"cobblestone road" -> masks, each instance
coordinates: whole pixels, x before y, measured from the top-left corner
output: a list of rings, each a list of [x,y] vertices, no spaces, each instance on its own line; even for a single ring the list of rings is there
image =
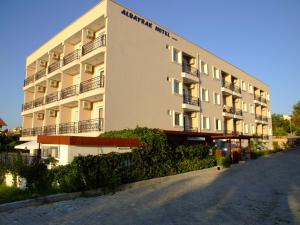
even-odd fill
[[[170,225],[201,224],[218,225],[216,224],[245,225],[256,224],[260,225],[291,224],[300,224],[300,148],[286,153],[280,153],[264,158],[233,166],[231,169],[218,172],[215,168],[174,176],[163,181],[155,180],[140,183],[131,188],[114,194],[97,197],[85,198],[34,207],[24,208],[9,212],[0,213],[0,225],[22,224],[26,225],[45,224],[57,224],[61,225],[68,224],[88,225],[101,224],[105,225],[116,224],[132,225],[137,224],[149,225],[154,224]]]

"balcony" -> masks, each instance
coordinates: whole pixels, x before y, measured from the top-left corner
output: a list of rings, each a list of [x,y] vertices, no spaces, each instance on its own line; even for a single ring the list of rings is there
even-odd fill
[[[64,123],[56,125],[49,125],[42,127],[31,128],[23,129],[22,131],[22,135],[23,137],[27,136],[48,135],[64,134],[79,133],[96,132],[103,131],[103,127],[104,119],[102,118],[99,118],[95,119],[87,120],[76,122],[72,122]]]
[[[33,108],[33,101],[25,103],[22,105],[22,111],[25,111]]]
[[[28,85],[29,85],[29,84],[34,82],[34,77],[36,76],[32,75],[30,76],[24,80],[24,87]]]
[[[264,122],[268,122],[268,117],[264,116],[262,116],[262,121]]]
[[[77,95],[78,85],[74,85],[72,86],[71,86],[61,90],[61,99],[64,99]]]
[[[184,129],[185,132],[198,132],[198,128],[189,126],[185,126]]]
[[[233,135],[238,136],[239,135],[243,135],[243,133],[235,130],[236,131],[226,129],[225,131],[224,129],[224,135]]]
[[[55,62],[48,66],[48,74],[53,72],[59,69],[60,67],[60,63],[62,62],[58,61],[56,62]]]
[[[64,56],[62,61],[63,65],[64,66],[80,58],[80,49],[78,49],[70,53],[65,56]]]
[[[258,95],[254,95],[254,100],[255,100],[262,103],[267,104],[267,102],[266,98],[263,97]]]
[[[192,66],[187,64],[183,64],[182,67],[182,72],[187,73],[193,76],[198,77],[199,77],[199,70],[196,68]]]
[[[36,101],[35,99],[33,103],[34,107],[38,107],[43,105],[44,103],[44,97],[39,97],[41,98],[37,98]]]
[[[47,125],[49,126],[44,126],[43,130],[43,134],[46,135],[55,135],[57,132],[57,126],[55,125]]]
[[[54,93],[49,94],[45,96],[45,104],[47,104],[58,101],[59,100],[58,96],[58,92],[54,92]]]
[[[77,133],[77,122],[68,122],[70,123],[65,123],[59,124],[59,134]]]
[[[106,35],[104,34],[98,37],[94,40],[84,45],[83,44],[82,51],[82,56],[83,56],[93,51],[98,48],[106,45]]]
[[[43,127],[35,127],[37,128],[32,128],[32,132],[31,135],[34,136],[42,135],[43,133]]]
[[[260,115],[256,114],[255,116],[255,120],[263,121],[262,120],[262,115]]]
[[[233,93],[230,92],[230,94],[236,94],[240,95],[241,93],[241,88],[233,83],[223,80],[222,83],[222,88],[232,91]]]
[[[264,140],[268,140],[269,139],[269,135],[264,135],[263,133],[262,137]]]
[[[197,106],[200,106],[200,101],[198,97],[194,97],[190,95],[183,95],[183,103],[186,104]]]
[[[81,133],[85,132],[102,131],[103,129],[103,118],[98,118],[100,119],[95,119],[80,121],[78,124],[78,132]]]
[[[104,76],[100,76],[93,78],[86,81],[80,83],[80,93],[82,93],[99,88],[105,87],[104,86]]]
[[[243,115],[243,113],[241,109],[237,109],[233,107],[224,105],[223,108],[223,114],[224,116],[228,115],[228,114],[233,116],[235,118],[239,118],[241,119]]]
[[[39,71],[35,74],[35,81],[36,81],[40,79],[46,75],[46,69],[43,69]]]

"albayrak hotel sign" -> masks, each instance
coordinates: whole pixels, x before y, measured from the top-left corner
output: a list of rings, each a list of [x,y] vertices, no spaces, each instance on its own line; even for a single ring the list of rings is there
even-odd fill
[[[147,27],[151,29],[153,29],[158,32],[168,37],[170,37],[170,33],[160,27],[156,25],[155,26],[149,21],[145,20],[145,19],[138,16],[124,9],[120,13],[127,17]]]

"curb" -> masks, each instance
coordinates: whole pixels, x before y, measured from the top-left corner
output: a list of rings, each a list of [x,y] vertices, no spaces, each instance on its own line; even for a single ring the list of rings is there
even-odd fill
[[[12,211],[20,208],[27,207],[37,206],[45,204],[58,202],[61,201],[72,200],[76,198],[85,196],[86,197],[98,195],[103,195],[103,192],[104,193],[102,189],[94,189],[96,190],[91,190],[82,192],[64,193],[39,197],[32,199],[23,200],[19,201],[1,204],[0,205],[0,213],[3,212],[8,211]]]

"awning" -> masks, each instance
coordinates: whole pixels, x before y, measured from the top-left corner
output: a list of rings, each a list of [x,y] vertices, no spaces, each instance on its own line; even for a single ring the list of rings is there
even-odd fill
[[[39,144],[35,141],[31,141],[18,145],[15,146],[15,149],[29,149],[27,150],[33,149],[31,150],[37,149],[39,148]]]

